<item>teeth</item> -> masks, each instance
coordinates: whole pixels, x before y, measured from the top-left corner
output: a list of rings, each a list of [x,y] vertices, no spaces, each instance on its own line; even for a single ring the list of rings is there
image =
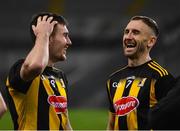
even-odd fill
[[[136,46],[136,44],[131,42],[127,42],[129,43],[126,43],[126,47],[128,48],[132,48]]]
[[[127,48],[131,48],[135,47],[135,45],[127,45]]]
[[[127,45],[128,49],[129,48],[135,47],[135,45]]]
[[[126,47],[128,48],[132,48],[136,47],[136,42],[135,41],[126,39],[124,42]]]

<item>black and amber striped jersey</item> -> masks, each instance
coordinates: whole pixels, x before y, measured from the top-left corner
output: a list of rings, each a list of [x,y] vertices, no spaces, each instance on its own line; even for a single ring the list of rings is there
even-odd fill
[[[175,79],[167,70],[162,67],[157,63],[152,60],[142,65],[135,67],[125,67],[115,72],[111,75],[110,76],[107,82],[107,88],[108,96],[110,104],[109,111],[115,115],[114,129],[117,130],[139,130],[152,129],[149,127],[148,120],[148,115],[149,109],[155,105],[161,98],[165,96],[172,86],[171,85],[175,80]]]
[[[67,81],[65,76],[63,72],[53,67],[46,67],[43,73],[31,81],[27,82],[23,81],[20,76],[20,71],[22,64],[24,60],[20,60],[14,64],[10,70],[9,75],[6,82],[6,86],[8,97],[9,107],[10,111],[13,121],[15,130],[54,130],[52,129],[58,130],[64,130],[68,120],[67,115]]]

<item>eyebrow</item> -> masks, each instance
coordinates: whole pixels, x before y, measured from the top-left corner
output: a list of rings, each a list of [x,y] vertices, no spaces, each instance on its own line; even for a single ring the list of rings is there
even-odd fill
[[[132,32],[135,31],[140,32],[140,30],[136,29],[126,29],[128,28],[124,29],[124,33],[126,31],[132,30]]]

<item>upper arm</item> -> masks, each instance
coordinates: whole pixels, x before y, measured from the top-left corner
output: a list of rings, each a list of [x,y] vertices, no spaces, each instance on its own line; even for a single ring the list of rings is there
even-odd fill
[[[21,68],[24,61],[25,60],[20,60],[16,62],[11,68],[9,72],[8,78],[9,84],[8,86],[10,86],[15,89],[23,93],[25,93],[28,89],[32,81],[25,81],[21,78],[20,73]]]
[[[155,88],[156,96],[158,100],[165,96],[166,96],[170,89],[171,90],[172,89],[174,85],[176,80],[175,79],[171,74],[164,76],[158,79],[155,85]]]
[[[33,79],[41,73],[42,73],[42,66],[37,64],[36,66],[35,64],[30,66],[29,64],[26,64],[26,60],[22,65],[20,71],[20,77],[25,81],[29,81]]]

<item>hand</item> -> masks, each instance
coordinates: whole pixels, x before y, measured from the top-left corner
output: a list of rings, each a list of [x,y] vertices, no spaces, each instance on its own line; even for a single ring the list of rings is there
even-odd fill
[[[40,35],[44,35],[48,37],[52,34],[54,27],[58,22],[56,21],[52,21],[53,17],[46,18],[48,17],[46,14],[45,16],[41,17],[43,16],[39,16],[37,20],[37,25],[35,26],[36,25],[32,25],[32,29],[36,37]]]

